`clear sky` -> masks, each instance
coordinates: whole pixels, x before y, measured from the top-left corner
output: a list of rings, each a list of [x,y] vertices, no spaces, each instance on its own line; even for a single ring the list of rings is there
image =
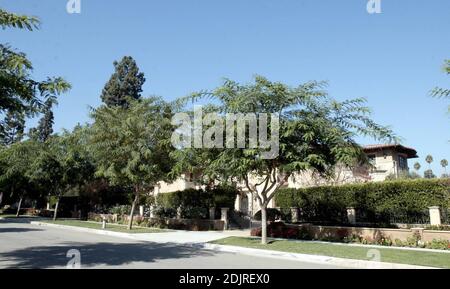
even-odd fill
[[[271,79],[294,85],[310,80],[328,80],[330,95],[338,99],[367,97],[376,122],[391,126],[404,140],[404,144],[418,149],[422,167],[426,167],[424,158],[428,153],[435,157],[434,172],[441,174],[439,159],[450,158],[450,115],[446,114],[448,101],[432,99],[427,94],[435,86],[450,87],[450,78],[442,72],[443,61],[450,58],[450,0],[382,0],[382,14],[368,14],[366,10],[367,0],[161,0],[81,0],[81,14],[68,14],[66,10],[67,0],[0,0],[0,6],[8,11],[39,16],[43,23],[39,31],[31,32],[9,29],[0,31],[0,41],[8,43],[27,54],[34,64],[36,79],[42,79],[48,76],[63,76],[73,85],[73,89],[61,98],[55,113],[55,129],[72,128],[76,123],[89,121],[88,106],[99,106],[100,92],[113,71],[112,62],[127,54],[133,56],[146,76],[144,95],[159,95],[169,100],[203,89],[210,89],[219,85],[223,76],[242,82],[249,82],[254,74],[261,74]],[[366,145],[374,141],[362,139]]]

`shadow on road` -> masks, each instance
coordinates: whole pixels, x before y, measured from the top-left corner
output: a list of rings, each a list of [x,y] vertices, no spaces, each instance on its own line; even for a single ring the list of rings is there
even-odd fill
[[[24,228],[0,228],[0,234],[3,233],[15,233],[26,232],[39,231],[43,231],[42,229],[38,229]]]
[[[103,243],[87,244],[65,243],[54,246],[44,246],[27,248],[4,253],[0,253],[0,259],[14,265],[7,265],[7,268],[36,268],[65,267],[69,260],[66,256],[67,252],[72,249],[76,249],[80,251],[81,255],[81,264],[82,268],[97,266],[101,265],[114,266],[125,265],[132,262],[154,262],[158,260],[180,258],[187,258],[195,256],[210,256],[214,254],[213,252],[194,248],[193,247],[167,243],[165,244],[144,242],[140,243]]]

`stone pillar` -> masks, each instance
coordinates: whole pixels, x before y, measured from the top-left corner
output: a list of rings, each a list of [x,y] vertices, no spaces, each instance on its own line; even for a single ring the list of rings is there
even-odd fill
[[[139,206],[139,214],[142,218],[144,215],[144,206],[140,205],[142,206]]]
[[[228,230],[228,214],[229,208],[221,208],[221,220],[224,221],[224,230]]]
[[[210,220],[215,220],[215,207],[210,207],[209,210],[209,216]]]
[[[423,238],[424,228],[411,228],[411,231],[414,237],[415,234],[419,239],[419,241],[424,239]]]
[[[356,212],[355,208],[351,207],[348,207],[347,210],[347,218],[349,223],[352,224],[356,224]]]
[[[46,206],[46,210],[50,210],[50,202],[47,202]]]
[[[156,206],[151,206],[150,209],[150,218],[155,218],[155,216]]]
[[[102,222],[102,229],[105,229],[106,227],[106,219],[103,215],[102,219],[103,217]]]
[[[430,223],[433,226],[440,226],[441,224],[441,219],[440,210],[438,206],[432,206],[434,207],[429,207]]]
[[[297,207],[292,207],[290,208],[291,212],[291,222],[294,223],[300,222],[299,221],[299,208]]]

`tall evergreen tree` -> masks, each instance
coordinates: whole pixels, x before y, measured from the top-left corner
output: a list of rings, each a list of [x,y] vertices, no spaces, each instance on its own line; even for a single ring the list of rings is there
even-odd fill
[[[50,98],[45,102],[45,104],[43,108],[43,115],[39,122],[37,129],[37,136],[39,141],[44,142],[52,135],[53,131],[54,117],[52,109],[54,103],[54,99]]]
[[[9,111],[6,115],[4,121],[4,125],[0,129],[0,143],[3,145],[8,146],[13,144],[22,140],[24,135],[25,121],[25,117],[24,113],[20,112],[13,112]]]
[[[138,99],[141,97],[142,87],[145,81],[144,75],[139,69],[134,59],[129,56],[124,56],[120,62],[115,61],[114,63],[115,71],[108,82],[106,84],[102,92],[101,97],[102,101],[108,106],[111,107],[115,106],[128,107],[130,99]]]

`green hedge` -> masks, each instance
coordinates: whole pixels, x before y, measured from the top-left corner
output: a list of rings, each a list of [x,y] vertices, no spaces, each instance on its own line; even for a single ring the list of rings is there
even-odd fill
[[[393,216],[402,216],[406,219],[421,215],[431,206],[438,206],[447,211],[450,207],[450,179],[422,180],[409,180],[378,182],[337,186],[327,186],[297,189],[282,189],[275,197],[276,206],[282,208],[284,212],[289,212],[286,208],[297,207],[302,209],[303,219],[310,221],[345,222],[347,207],[355,207],[364,221],[373,222],[388,221]]]
[[[219,209],[223,207],[234,208],[234,203],[238,193],[233,187],[215,187],[217,188],[202,190],[190,189],[168,193],[162,193],[157,195],[156,203],[163,217],[172,217],[176,215],[176,211],[180,206],[181,210],[181,218],[198,219],[208,218],[209,210],[210,207],[215,207]]]

